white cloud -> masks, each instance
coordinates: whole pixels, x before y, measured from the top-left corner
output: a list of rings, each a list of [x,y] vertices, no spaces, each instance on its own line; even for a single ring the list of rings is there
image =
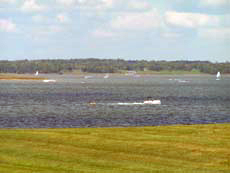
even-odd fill
[[[151,8],[151,4],[147,1],[134,0],[130,0],[129,2],[128,0],[128,7],[132,9],[138,9],[143,10],[150,9]]]
[[[85,9],[98,10],[102,10],[110,8],[114,5],[114,1],[112,0],[78,0],[78,4],[80,8]]]
[[[112,5],[113,1],[114,0],[56,0],[56,1],[59,5],[63,7],[70,8],[76,7],[82,9],[88,9],[95,10],[107,8],[111,5]]]
[[[21,11],[28,12],[38,12],[43,11],[47,8],[43,5],[38,4],[35,0],[25,0],[21,8],[23,10]]]
[[[119,16],[111,21],[110,26],[115,29],[136,30],[150,30],[150,29],[159,27],[161,24],[160,16],[158,14],[156,10],[152,10],[152,11],[140,13],[123,13]]]
[[[0,30],[7,32],[15,32],[16,30],[16,26],[11,20],[5,19],[0,19]]]
[[[59,22],[64,23],[69,23],[71,21],[69,17],[65,14],[61,13],[62,14],[59,14],[56,16]]]
[[[57,3],[62,6],[70,8],[71,7],[76,7],[81,9],[85,9],[95,11],[97,11],[102,10],[100,11],[111,9],[118,11],[137,10],[144,10],[149,9],[152,7],[150,3],[146,0],[142,1],[138,0],[56,0]]]
[[[55,36],[61,32],[63,32],[63,28],[59,26],[55,25],[50,25],[46,26],[38,26],[31,28],[29,32],[26,33],[28,37],[34,40],[41,40],[48,39],[53,36]]]
[[[80,6],[78,7],[82,6],[101,5],[102,3],[107,4],[109,4],[111,0],[56,0],[57,3],[64,6],[68,7],[72,7],[76,5]]]
[[[115,1],[113,0],[101,0],[101,1],[105,7],[112,7],[115,3]]]
[[[166,23],[170,24],[171,25],[182,27],[193,28],[209,26],[217,26],[220,24],[220,20],[217,16],[213,16],[205,14],[195,13],[184,13],[172,11],[167,11],[165,15],[165,19]]]
[[[203,38],[210,39],[221,39],[228,40],[226,39],[230,40],[230,28],[214,28],[212,29],[202,29],[198,30],[198,36]]]
[[[75,0],[57,0],[57,4],[58,3],[61,5],[68,6],[73,6],[74,5],[79,1]]]
[[[47,26],[37,26],[32,28],[31,27],[29,31],[25,33],[27,38],[32,40],[35,41],[42,41],[42,42],[46,41],[50,41],[50,39],[56,37],[60,35],[60,32],[63,32],[63,28],[59,27],[61,26],[54,25],[51,25]]]
[[[32,15],[32,20],[35,22],[43,22],[47,20],[47,17],[42,15],[34,15],[33,17]]]
[[[147,0],[115,0],[99,0],[97,4],[98,9],[110,9],[112,8],[117,10],[118,11],[122,11],[139,10],[148,10],[152,8],[152,7],[151,3]],[[94,1],[92,0],[85,0],[88,1]]]
[[[15,3],[15,0],[0,0],[0,3]]]
[[[230,0],[200,0],[200,4],[204,6],[215,6],[213,7],[217,6],[221,6],[230,5]]]
[[[163,37],[167,39],[174,39],[182,37],[182,33],[170,32],[164,32],[160,35]]]
[[[110,38],[115,36],[118,35],[114,33],[114,32],[102,30],[99,29],[95,31],[91,34],[95,37],[106,38]]]
[[[116,6],[120,1],[121,0],[84,0],[84,3],[82,3],[82,7],[85,8],[91,8],[91,10],[96,10],[97,12],[99,11],[103,12],[102,11],[115,8]]]

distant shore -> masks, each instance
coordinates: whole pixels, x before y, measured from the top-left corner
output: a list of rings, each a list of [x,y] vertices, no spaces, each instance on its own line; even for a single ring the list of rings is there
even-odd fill
[[[92,75],[103,75],[108,74],[113,75],[136,75],[134,74],[141,75],[199,75],[215,75],[217,74],[203,73],[198,70],[187,71],[183,70],[167,70],[153,71],[149,70],[143,71],[134,71],[122,70],[118,72],[112,73],[98,73],[82,72],[79,70],[75,70],[73,71],[67,71],[62,74],[69,74],[82,75],[86,74],[85,75],[91,74]],[[225,73],[222,75],[230,75],[229,73]]]
[[[108,75],[112,77],[113,76],[216,76],[216,74],[212,74],[197,72],[197,73],[186,71],[138,71],[135,73],[128,73],[128,71],[124,71],[115,73],[90,73],[84,72],[75,71],[71,72],[67,72],[61,75],[68,75],[85,76],[103,76]],[[223,76],[230,76],[230,74],[220,74]]]
[[[6,73],[0,73],[0,80],[44,80],[48,79],[48,76],[52,75],[63,76],[61,75],[67,76],[71,75],[78,76],[83,76],[81,77],[88,76],[103,76],[107,75],[111,77],[114,76],[132,76],[136,77],[145,76],[215,76],[215,74],[211,74],[185,71],[139,71],[131,73],[128,71],[124,71],[116,73],[90,73],[77,71],[74,71],[70,72],[66,72],[62,74],[52,73],[41,73],[37,76],[36,76],[33,74],[26,74]],[[230,76],[230,74],[222,74],[222,76]]]

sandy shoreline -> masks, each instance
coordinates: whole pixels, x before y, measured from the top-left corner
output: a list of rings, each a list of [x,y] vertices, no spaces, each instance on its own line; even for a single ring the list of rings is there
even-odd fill
[[[47,79],[43,77],[39,77],[31,75],[25,74],[27,75],[23,74],[0,74],[0,80],[42,80]]]

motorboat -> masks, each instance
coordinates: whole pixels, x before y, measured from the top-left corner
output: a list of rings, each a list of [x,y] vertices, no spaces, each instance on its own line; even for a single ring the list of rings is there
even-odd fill
[[[93,76],[84,76],[85,79],[89,79],[94,77]]]
[[[161,104],[161,101],[159,100],[148,100],[144,101],[144,104]]]
[[[90,106],[96,106],[96,102],[94,101],[92,101],[88,103]]]

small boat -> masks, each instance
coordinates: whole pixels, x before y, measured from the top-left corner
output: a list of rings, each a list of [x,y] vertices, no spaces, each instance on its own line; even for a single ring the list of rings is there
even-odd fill
[[[221,76],[220,72],[218,72],[216,76],[216,80],[220,80]]]
[[[109,78],[109,74],[107,74],[103,77],[106,79]]]
[[[96,106],[96,102],[94,101],[92,101],[88,103],[90,106]]]
[[[159,100],[148,100],[144,101],[144,104],[161,104],[161,101]]]
[[[35,76],[38,76],[39,72],[37,71],[36,70]]]
[[[85,79],[89,79],[94,77],[93,76],[84,76]]]
[[[48,83],[52,82],[56,82],[56,80],[51,79],[49,80],[43,80],[43,82]]]
[[[189,81],[185,80],[178,80],[179,83],[189,83]]]

